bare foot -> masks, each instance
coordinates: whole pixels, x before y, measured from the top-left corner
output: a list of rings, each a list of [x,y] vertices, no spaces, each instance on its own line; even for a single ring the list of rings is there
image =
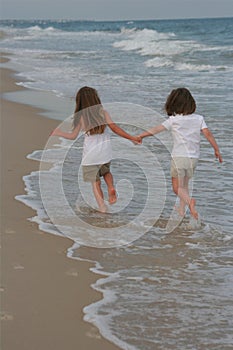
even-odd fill
[[[106,213],[108,210],[107,206],[104,204],[100,206],[99,205],[98,211],[102,213]]]
[[[191,215],[197,220],[198,218],[198,213],[195,208],[196,201],[195,199],[191,199],[190,202],[189,207]]]
[[[111,205],[115,203],[116,203],[117,199],[116,191],[113,187],[112,189],[108,191],[109,197],[109,204],[111,204]]]

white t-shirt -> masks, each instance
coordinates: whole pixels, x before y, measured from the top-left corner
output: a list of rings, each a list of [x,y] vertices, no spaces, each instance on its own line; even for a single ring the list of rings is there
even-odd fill
[[[85,134],[84,139],[83,150],[82,161],[82,165],[98,165],[107,163],[111,161],[112,157],[112,151],[110,139],[110,135],[106,127],[103,134],[95,134],[91,135]]]
[[[164,122],[162,124],[166,129],[172,132],[173,140],[173,144],[172,157],[180,157],[199,158],[200,152],[200,133],[202,129],[207,128],[205,121],[203,116],[196,114],[192,114],[188,115],[179,115],[171,116]]]

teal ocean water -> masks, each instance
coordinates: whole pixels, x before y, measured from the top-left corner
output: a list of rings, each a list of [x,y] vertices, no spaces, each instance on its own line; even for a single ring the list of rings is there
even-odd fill
[[[209,19],[98,22],[92,21],[0,21],[0,50],[11,54],[13,65],[21,72],[17,74],[20,84],[32,90],[30,103],[36,104],[38,95],[42,107],[50,109],[46,116],[58,119],[69,127],[76,91],[84,85],[94,86],[98,91],[102,101],[117,123],[133,134],[165,119],[163,108],[166,97],[173,88],[184,86],[190,89],[197,101],[197,112],[204,115],[207,124],[215,136],[221,149],[224,161],[222,165],[216,164],[212,149],[202,137],[201,155],[193,183],[193,194],[197,200],[197,208],[202,219],[197,224],[192,221],[188,212],[183,222],[174,224],[174,230],[167,230],[167,224],[176,221],[172,216],[175,198],[172,192],[169,172],[170,152],[170,137],[168,133],[156,138],[147,138],[142,147],[136,147],[112,134],[113,153],[112,170],[119,195],[118,202],[106,216],[96,212],[89,190],[82,181],[80,171],[82,136],[74,142],[49,140],[44,150],[35,150],[28,157],[41,162],[40,171],[24,175],[26,194],[16,198],[36,210],[36,216],[30,220],[37,221],[41,230],[54,234],[70,237],[75,242],[68,252],[69,258],[90,260],[95,263],[95,270],[104,276],[92,287],[103,292],[103,300],[85,307],[85,319],[98,327],[102,335],[126,350],[231,350],[233,345],[233,257],[233,178],[232,123],[233,69],[233,18]],[[49,105],[45,97],[48,92],[53,93],[59,103],[54,106]],[[28,93],[7,94],[6,98],[24,100]],[[53,164],[49,171],[43,164],[48,162]]]

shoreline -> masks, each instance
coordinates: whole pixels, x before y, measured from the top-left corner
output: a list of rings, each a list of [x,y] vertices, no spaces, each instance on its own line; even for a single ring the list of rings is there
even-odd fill
[[[20,195],[25,193],[22,177],[38,169],[39,165],[35,161],[25,158],[29,153],[37,149],[43,149],[50,131],[56,127],[59,121],[46,118],[40,115],[44,110],[2,98],[1,105],[1,206],[1,281],[0,289],[1,297],[1,343],[3,349],[12,350],[17,348],[27,350],[51,350],[54,346],[58,350],[76,348],[90,350],[116,350],[120,348],[102,337],[97,328],[90,323],[83,320],[83,308],[101,299],[103,295],[95,290],[90,286],[101,276],[89,270],[95,266],[91,262],[79,261],[67,257],[67,249],[74,245],[72,240],[40,231],[37,224],[26,219],[35,215],[35,211],[15,199],[15,195]],[[2,66],[0,70],[1,74],[1,93],[21,90],[28,91],[24,87],[16,85],[15,71]],[[1,57],[1,63],[8,62],[7,53]]]

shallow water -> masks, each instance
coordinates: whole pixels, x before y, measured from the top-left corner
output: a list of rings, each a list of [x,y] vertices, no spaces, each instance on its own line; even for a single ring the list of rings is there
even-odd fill
[[[55,92],[61,102],[55,107],[47,100],[32,92],[31,104],[37,100],[51,111],[46,115],[63,120],[72,113],[73,97],[77,89],[83,85],[91,85],[97,88],[106,107],[111,113],[115,121],[130,132],[135,133],[161,121],[164,117],[157,112],[162,112],[166,96],[177,84],[187,86],[193,93],[198,105],[198,112],[204,115],[207,123],[217,139],[223,155],[224,163],[220,165],[214,161],[213,150],[203,138],[201,144],[201,155],[193,182],[193,190],[201,220],[197,223],[191,220],[188,211],[185,219],[181,222],[172,214],[176,199],[172,193],[169,171],[171,140],[169,134],[147,139],[140,148],[112,135],[114,157],[112,168],[118,193],[118,203],[110,208],[109,214],[103,215],[97,212],[89,189],[83,182],[79,170],[82,148],[82,136],[73,144],[67,141],[53,140],[47,144],[46,151],[36,150],[29,157],[39,161],[43,158],[40,171],[25,175],[27,194],[16,198],[37,210],[34,221],[38,222],[41,230],[70,237],[74,242],[67,255],[79,259],[87,259],[96,263],[95,271],[103,274],[103,278],[97,281],[94,287],[104,293],[102,300],[85,308],[85,319],[96,324],[103,335],[124,349],[157,350],[227,350],[232,349],[233,309],[233,231],[232,212],[233,208],[232,115],[232,70],[233,44],[232,35],[233,19],[206,20],[109,22],[69,22],[34,21],[30,22],[0,21],[0,28],[8,34],[0,40],[0,49],[13,52],[12,62],[21,68],[24,86]],[[8,94],[7,98],[25,100],[24,95]],[[62,118],[63,109],[67,105],[67,114]],[[47,163],[53,165],[49,171]]]

